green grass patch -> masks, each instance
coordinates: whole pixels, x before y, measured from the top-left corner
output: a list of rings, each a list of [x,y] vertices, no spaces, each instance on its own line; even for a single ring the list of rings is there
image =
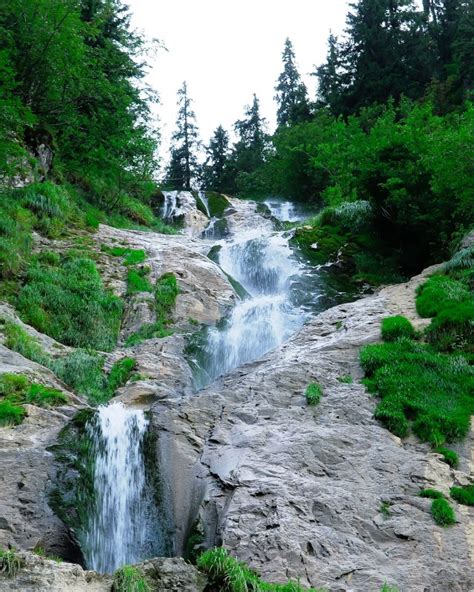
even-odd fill
[[[345,375],[337,378],[338,382],[342,383],[343,384],[353,384],[353,377],[350,375]]]
[[[386,318],[382,321],[381,331],[383,340],[387,342],[392,342],[402,338],[413,338],[415,335],[415,329],[409,320],[402,316],[399,315]]]
[[[209,582],[209,589],[216,590],[221,592],[324,592],[313,588],[308,589],[293,581],[283,584],[272,584],[262,581],[258,574],[252,570],[245,564],[232,557],[225,548],[219,547],[205,552],[198,558],[197,563],[198,568],[208,576]]]
[[[38,384],[32,384],[29,388],[25,395],[25,402],[31,404],[42,407],[51,407],[66,404],[68,403],[68,399],[66,395],[59,390],[51,388]]]
[[[445,441],[452,441],[464,438],[469,430],[470,416],[474,411],[474,401],[471,395],[474,379],[473,371],[463,357],[437,353],[428,346],[405,339],[396,342],[366,346],[360,353],[361,363],[368,377],[365,382],[370,391],[378,394],[382,400],[376,407],[375,416],[391,431],[399,437],[407,437],[410,427],[423,440],[440,447]]]
[[[424,498],[435,499],[443,499],[444,497],[443,493],[437,490],[427,488],[429,489],[424,489],[420,491],[419,496]]]
[[[431,506],[431,513],[435,522],[440,526],[446,527],[452,525],[456,523],[456,517],[453,509],[447,500],[443,498],[434,499]]]
[[[382,502],[379,509],[380,513],[386,518],[390,516],[390,510],[391,506],[390,502]]]
[[[153,292],[153,287],[146,276],[150,269],[144,268],[139,269],[129,269],[127,276],[127,294],[131,295],[142,292]]]
[[[173,330],[165,327],[162,322],[157,322],[153,323],[148,323],[141,326],[138,331],[134,333],[127,338],[125,342],[125,347],[131,347],[139,344],[149,339],[160,338],[164,338],[169,336],[173,334]]]
[[[67,345],[81,348],[88,347],[109,352],[116,344],[121,320],[123,305],[120,299],[104,288],[102,281],[94,263],[91,259],[71,255],[65,257],[58,265],[45,263],[39,259],[35,260],[28,270],[25,284],[20,292],[17,303],[17,308],[23,320],[40,331]]]
[[[464,283],[444,275],[434,275],[428,279],[425,283],[418,287],[417,291],[416,306],[418,314],[425,318],[435,317],[437,315],[449,305],[458,304],[469,299],[470,297],[469,291]]]
[[[474,484],[460,487],[451,487],[450,492],[451,497],[461,504],[469,506],[474,506]]]
[[[151,592],[152,589],[136,567],[130,566],[124,566],[117,570],[114,575],[114,579],[112,588],[113,592]]]
[[[10,349],[18,353],[28,359],[40,364],[47,366],[50,364],[51,360],[48,354],[43,349],[39,343],[32,337],[19,325],[5,319],[0,319],[0,329],[3,333],[5,337],[5,346]]]
[[[450,351],[463,350],[474,354],[474,300],[470,299],[456,304],[452,303],[447,304],[436,316],[426,330],[426,336],[429,342],[440,351]]]
[[[2,427],[13,426],[21,424],[24,419],[26,415],[26,410],[20,405],[14,403],[7,399],[0,401],[0,426]]]
[[[308,406],[316,406],[320,401],[323,393],[320,385],[316,383],[312,383],[306,388],[305,395]]]
[[[0,573],[7,577],[11,578],[15,577],[24,564],[24,561],[19,557],[14,549],[10,549],[6,550],[0,549]]]
[[[52,555],[48,554],[44,547],[39,546],[34,548],[33,551],[34,554],[45,559],[54,561],[57,563],[63,563],[64,560],[60,557],[55,555]]]
[[[132,375],[136,367],[136,359],[129,357],[120,359],[114,363],[108,377],[108,381],[107,390],[111,395],[119,388],[125,385]]]
[[[103,371],[104,358],[95,352],[79,349],[64,357],[54,361],[53,366],[53,370],[59,378],[71,387],[73,391],[87,398],[91,404],[102,402],[106,397],[107,383],[105,375]]]
[[[444,447],[440,446],[435,448],[434,451],[442,455],[443,457],[443,461],[453,468],[457,468],[459,464],[459,459],[458,454],[454,451]]]

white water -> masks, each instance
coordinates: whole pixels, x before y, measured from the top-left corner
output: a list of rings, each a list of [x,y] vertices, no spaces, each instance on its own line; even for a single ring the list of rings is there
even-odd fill
[[[263,202],[269,209],[272,215],[277,219],[281,221],[295,222],[300,220],[304,218],[304,215],[302,211],[300,211],[294,203],[290,201],[281,200],[273,199],[275,200],[270,199]]]
[[[164,202],[161,213],[164,220],[170,220],[182,214],[181,210],[178,205],[178,191],[164,191],[163,194],[164,198]]]
[[[251,220],[246,220],[245,228],[234,228],[229,239],[220,242],[219,264],[226,273],[239,282],[249,296],[237,303],[223,328],[212,328],[208,330],[201,358],[197,363],[201,371],[201,376],[197,380],[197,387],[203,387],[217,377],[224,374],[237,367],[257,359],[286,340],[304,323],[305,312],[293,302],[293,284],[303,271],[302,266],[294,257],[289,244],[290,234],[281,232],[275,232],[267,220],[253,213]]]
[[[199,196],[205,208],[207,216],[210,220],[211,216],[209,208],[208,197],[205,191],[199,191]]]
[[[99,407],[95,420],[88,424],[88,430],[95,455],[94,483],[95,487],[95,508],[90,520],[83,547],[87,567],[102,573],[111,573],[121,566],[138,562],[146,556],[146,547],[149,541],[149,507],[150,500],[147,494],[143,453],[141,448],[148,424],[143,411],[127,409],[120,401]]]

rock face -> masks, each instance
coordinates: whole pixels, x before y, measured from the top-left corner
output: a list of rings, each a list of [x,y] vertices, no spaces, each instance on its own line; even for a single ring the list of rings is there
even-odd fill
[[[59,563],[55,561],[42,558],[30,553],[22,553],[18,555],[23,559],[24,565],[19,571],[17,577],[10,579],[0,575],[0,592],[111,592],[114,577],[108,575],[100,575],[95,572],[83,570],[80,566],[67,563]],[[206,578],[182,559],[166,559],[162,558],[152,560],[138,565],[137,568],[146,579],[152,592],[203,592],[206,584]]]
[[[196,516],[206,528],[206,545],[224,544],[231,552],[260,572],[268,580],[276,582],[300,578],[303,584],[326,587],[333,592],[355,592],[378,591],[385,581],[409,592],[473,591],[474,577],[468,543],[470,519],[460,508],[457,526],[446,530],[435,525],[430,514],[430,501],[417,496],[422,487],[435,487],[447,492],[448,486],[467,477],[451,469],[423,444],[400,441],[373,419],[375,402],[358,381],[361,375],[358,360],[359,347],[379,339],[380,321],[389,314],[405,314],[419,326],[426,322],[416,317],[414,299],[416,286],[425,279],[424,274],[403,285],[390,287],[371,297],[328,310],[312,320],[296,337],[258,362],[239,369],[220,382],[181,403],[161,401],[153,406],[154,420],[159,431],[162,477],[172,490],[178,527],[178,549]],[[322,386],[325,394],[318,408],[308,408],[303,395],[306,386],[316,379]],[[338,379],[349,374],[355,379],[353,384],[341,383]],[[457,450],[468,458],[471,441]],[[466,458],[462,469],[468,469]]]

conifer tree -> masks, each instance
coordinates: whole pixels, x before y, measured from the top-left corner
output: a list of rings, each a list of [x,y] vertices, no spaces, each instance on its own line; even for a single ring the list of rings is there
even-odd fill
[[[277,122],[279,126],[289,126],[294,125],[303,121],[307,121],[310,117],[310,109],[307,94],[307,89],[300,76],[295,63],[295,55],[292,43],[288,37],[285,42],[284,49],[282,54],[283,70],[279,77],[275,90],[276,92],[275,99],[278,105],[277,116]]]
[[[192,182],[197,172],[197,156],[196,154],[199,143],[198,138],[198,131],[195,114],[191,106],[192,101],[189,97],[188,92],[187,83],[183,81],[183,85],[178,92],[178,107],[179,107],[175,131],[172,136],[172,142],[171,157],[166,178],[166,183],[178,190],[190,190]]]
[[[206,149],[207,158],[202,170],[201,176],[204,187],[218,191],[229,191],[232,185],[229,168],[229,134],[220,124],[216,129]]]
[[[318,97],[321,104],[330,106],[332,110],[337,114],[340,110],[340,95],[344,88],[343,72],[341,69],[342,64],[341,57],[341,52],[337,38],[331,32],[328,41],[328,50],[326,63],[317,68],[315,74],[318,79]]]
[[[234,127],[238,140],[234,147],[234,159],[237,163],[237,168],[244,171],[251,172],[263,163],[268,140],[265,130],[266,124],[266,120],[260,114],[260,109],[259,100],[254,93],[252,104],[245,107],[245,118],[236,122]]]

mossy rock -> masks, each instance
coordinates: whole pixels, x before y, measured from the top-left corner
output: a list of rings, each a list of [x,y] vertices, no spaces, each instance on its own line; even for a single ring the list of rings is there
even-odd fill
[[[225,210],[231,205],[227,197],[222,194],[215,192],[210,191],[206,193],[208,199],[209,211],[211,217],[215,217],[220,218],[224,215]]]

